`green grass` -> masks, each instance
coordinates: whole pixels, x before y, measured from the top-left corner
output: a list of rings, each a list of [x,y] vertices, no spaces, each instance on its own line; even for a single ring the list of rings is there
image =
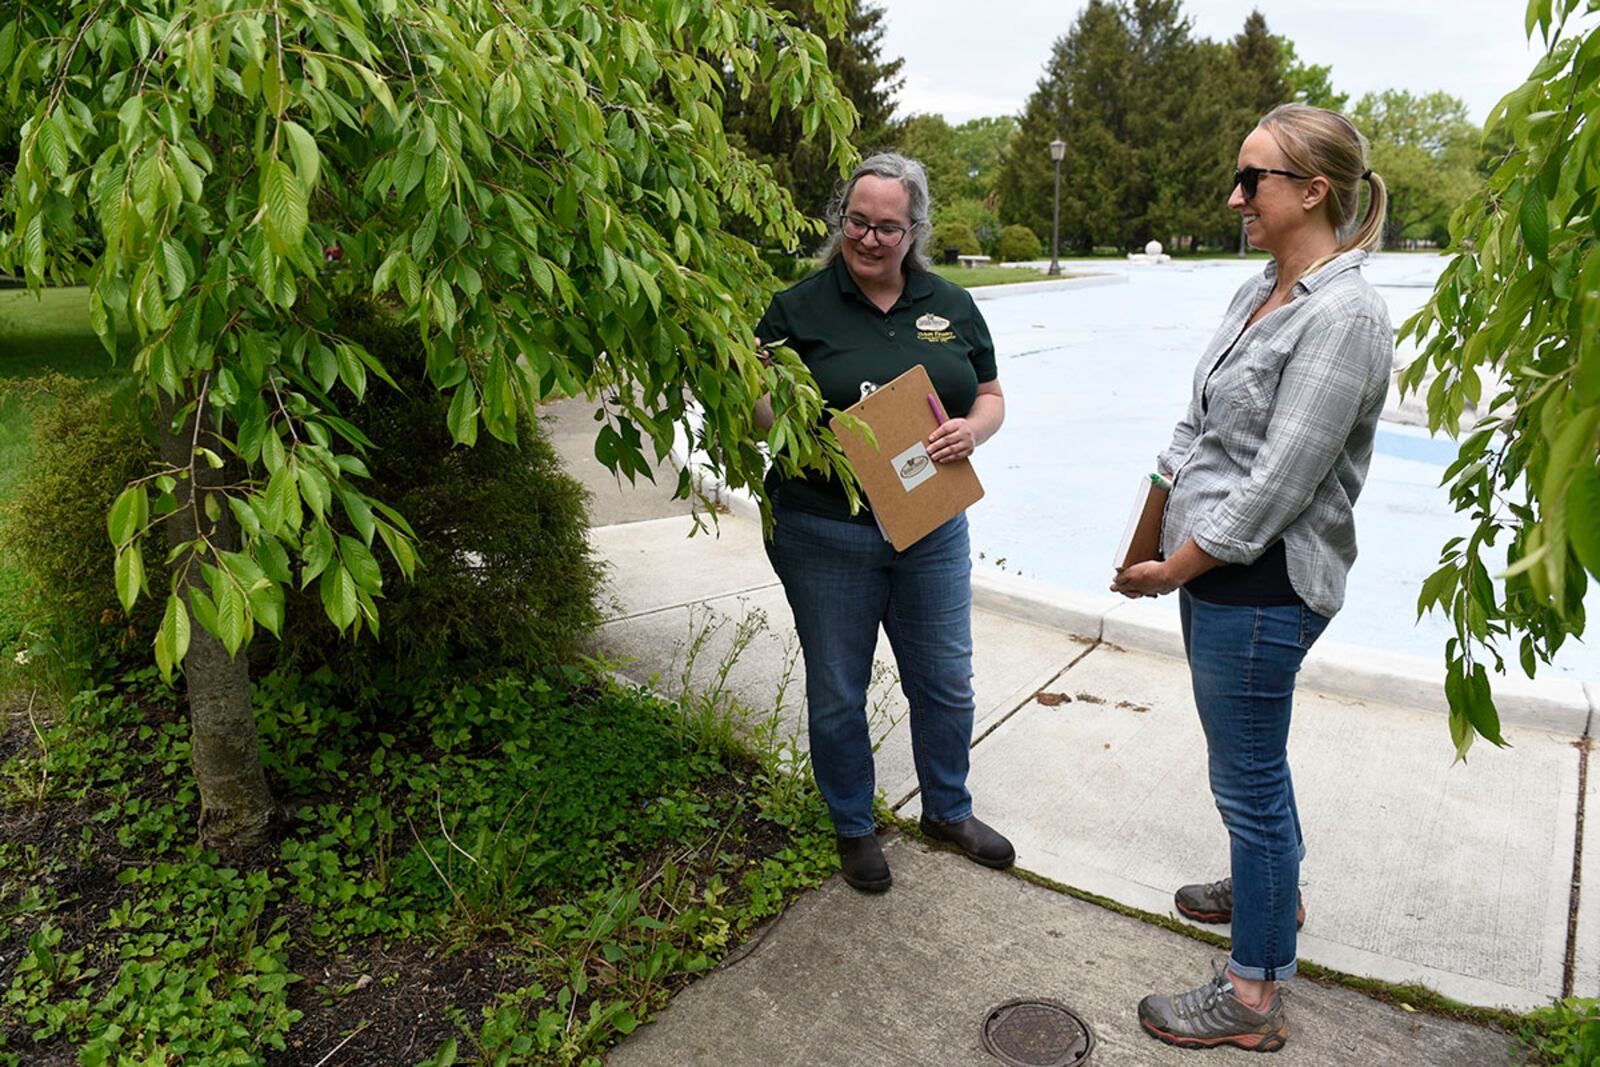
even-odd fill
[[[933,272],[946,279],[967,288],[1040,280],[1049,277],[1044,271],[1027,267],[985,266],[970,268],[958,266],[934,265]]]
[[[13,380],[30,378],[53,372],[76,377],[101,377],[113,373],[113,362],[88,324],[88,290],[85,286],[44,290],[36,294],[22,289],[0,289],[0,379]]]

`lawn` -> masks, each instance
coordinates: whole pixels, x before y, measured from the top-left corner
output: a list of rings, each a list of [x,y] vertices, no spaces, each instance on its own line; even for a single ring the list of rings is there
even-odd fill
[[[88,325],[89,288],[83,287],[45,289],[37,294],[21,289],[0,289],[0,379],[24,379],[55,371],[77,377],[96,377],[111,374],[114,363]]]
[[[987,266],[973,267],[941,265],[934,265],[933,272],[965,288],[971,288],[1047,279],[1049,275],[1044,271],[1032,267]]]

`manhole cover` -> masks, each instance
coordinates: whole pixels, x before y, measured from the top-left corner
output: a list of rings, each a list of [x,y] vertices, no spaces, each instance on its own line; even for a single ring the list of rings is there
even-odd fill
[[[1058,1001],[1039,999],[1017,999],[997,1006],[988,1013],[983,1025],[983,1043],[988,1052],[1011,1067],[1077,1067],[1087,1063],[1094,1044],[1092,1032],[1076,1014]]]

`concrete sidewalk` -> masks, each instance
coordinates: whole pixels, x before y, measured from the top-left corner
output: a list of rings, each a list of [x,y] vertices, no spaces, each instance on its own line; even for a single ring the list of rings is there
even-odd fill
[[[1302,873],[1308,916],[1300,957],[1352,974],[1423,985],[1472,1004],[1531,1009],[1564,991],[1600,996],[1600,905],[1580,906],[1574,883],[1580,806],[1579,771],[1589,721],[1585,691],[1532,694],[1506,751],[1476,748],[1468,765],[1454,765],[1443,713],[1426,684],[1404,685],[1393,661],[1369,671],[1338,655],[1305,672],[1290,751],[1309,851]],[[981,1063],[987,1058],[974,1042],[985,1010],[1014,996],[1042,995],[1074,1005],[1104,1040],[1094,1063],[1179,1063],[1181,1055],[1139,1034],[1132,1009],[1141,994],[1198,985],[1214,950],[1172,933],[901,841],[889,849],[897,885],[881,901],[862,897],[835,881],[797,904],[751,956],[697,984],[611,1056],[611,1063]],[[1124,613],[1115,602],[985,577],[974,614],[978,716],[971,783],[980,814],[1014,839],[1019,867],[1136,908],[1165,915],[1176,885],[1226,874],[1227,844],[1207,788],[1203,742],[1172,630],[1156,616]],[[786,602],[763,554],[758,524],[742,514],[721,515],[716,536],[689,536],[694,520],[668,490],[624,491],[582,467],[595,464],[569,411],[557,410],[558,444],[596,493],[594,545],[610,565],[616,608],[597,641],[633,675],[673,687],[687,670],[692,685],[710,678],[735,640],[746,644],[727,681],[746,706],[780,714],[804,737],[800,673]],[[1285,1053],[1293,1063],[1508,1063],[1506,1036],[1404,1012],[1347,991],[1294,982],[1294,1039]],[[877,759],[879,784],[900,816],[919,811],[903,698],[888,675],[873,690],[882,740]],[[784,706],[772,708],[784,676],[793,677]]]

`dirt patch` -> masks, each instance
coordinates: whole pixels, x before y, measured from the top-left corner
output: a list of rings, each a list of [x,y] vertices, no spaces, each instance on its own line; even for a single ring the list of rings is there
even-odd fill
[[[289,1032],[286,1051],[270,1055],[267,1062],[274,1067],[300,1067],[325,1061],[327,1065],[410,1064],[432,1055],[450,1036],[461,1036],[461,1030],[441,1008],[451,1006],[472,1026],[479,1024],[482,1006],[519,987],[518,970],[501,966],[498,961],[512,950],[507,942],[477,944],[449,955],[441,955],[441,946],[412,943],[384,948],[374,945],[337,959],[291,953],[291,969],[304,978],[290,990],[289,1005],[304,1015]]]

